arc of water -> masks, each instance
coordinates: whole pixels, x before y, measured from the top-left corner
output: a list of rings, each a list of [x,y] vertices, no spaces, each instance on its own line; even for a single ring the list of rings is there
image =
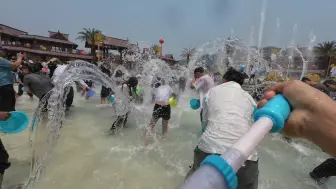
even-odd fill
[[[25,189],[32,189],[35,184],[40,178],[43,171],[48,162],[51,158],[50,154],[51,154],[53,150],[60,135],[60,131],[62,127],[62,123],[64,120],[65,110],[64,103],[66,95],[69,91],[69,87],[73,81],[84,80],[93,80],[98,82],[107,87],[112,89],[121,101],[128,100],[121,92],[114,81],[105,74],[100,71],[98,67],[90,63],[83,61],[74,61],[68,65],[54,89],[47,94],[41,101],[36,111],[35,116],[43,115],[43,110],[46,104],[48,104],[47,108],[48,110],[48,120],[44,128],[50,129],[47,139],[48,139],[46,146],[48,147],[44,153],[42,153],[42,157],[35,157],[35,149],[33,149],[33,154],[32,164],[33,164],[30,176],[24,186]],[[40,119],[37,119],[35,127],[31,131],[30,135],[31,145],[32,143],[32,138],[36,135],[35,130],[39,128],[37,128]]]

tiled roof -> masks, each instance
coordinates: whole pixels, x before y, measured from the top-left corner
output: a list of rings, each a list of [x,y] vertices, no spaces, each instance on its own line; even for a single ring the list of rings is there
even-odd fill
[[[78,45],[70,41],[55,39],[47,37],[35,35],[21,35],[18,37],[25,39],[34,39],[38,40],[47,41],[58,43],[69,44],[69,45],[73,45],[77,46]]]
[[[49,32],[49,37],[51,37],[57,35],[58,33],[64,36],[64,39],[65,37],[68,41],[69,34],[62,33],[58,31],[58,32],[51,31],[47,31]]]
[[[127,48],[129,44],[128,40],[125,40],[111,37],[107,36],[106,35],[104,40],[103,45],[108,46],[119,47],[123,48]],[[87,41],[90,46],[92,42],[91,41]]]
[[[68,57],[80,59],[86,59],[91,60],[92,58],[92,56],[88,55],[82,55],[66,53],[53,52],[47,51],[38,50],[26,48],[21,47],[7,46],[2,46],[2,49],[17,51],[23,52],[27,52],[39,54],[55,56],[62,57]]]
[[[105,37],[104,44],[113,46],[122,47],[126,48],[128,44],[128,41],[126,40],[116,38],[110,37],[106,36],[108,37]]]
[[[28,34],[29,33],[13,28],[12,27],[1,24],[0,25],[0,33],[2,33],[13,36],[16,36]]]

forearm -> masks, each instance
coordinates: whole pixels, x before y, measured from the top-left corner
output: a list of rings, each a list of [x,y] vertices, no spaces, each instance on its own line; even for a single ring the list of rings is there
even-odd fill
[[[191,89],[195,89],[195,87],[193,83],[191,83],[190,87]]]
[[[304,129],[303,133],[306,138],[314,143],[320,147],[325,151],[334,157],[336,157],[336,147],[335,149],[336,143],[336,115],[335,102],[333,102],[329,104],[318,110],[317,111],[315,115],[311,115],[312,122],[314,125],[307,126],[307,129]]]
[[[12,65],[13,70],[14,69],[18,68],[21,64],[22,63],[22,59],[21,58],[17,59]]]

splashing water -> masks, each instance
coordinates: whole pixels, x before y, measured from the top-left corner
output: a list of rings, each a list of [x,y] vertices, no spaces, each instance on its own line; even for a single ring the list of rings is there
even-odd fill
[[[51,153],[60,135],[60,131],[65,114],[65,107],[63,103],[65,100],[66,94],[69,92],[71,83],[80,80],[92,80],[110,88],[111,88],[121,101],[127,100],[125,96],[121,93],[114,80],[113,80],[99,70],[98,67],[90,63],[83,61],[74,61],[68,65],[62,76],[55,87],[41,100],[34,116],[36,119],[32,126],[30,141],[33,148],[33,152],[32,169],[30,177],[27,182],[25,187],[28,189],[32,189],[35,183],[39,178],[50,158]],[[37,137],[41,137],[42,131],[36,132],[38,130],[44,130],[45,138],[41,140],[41,139]],[[124,111],[123,106],[115,108],[118,111]],[[45,106],[47,106],[48,112],[44,112]],[[42,143],[47,141],[47,144],[40,144]]]

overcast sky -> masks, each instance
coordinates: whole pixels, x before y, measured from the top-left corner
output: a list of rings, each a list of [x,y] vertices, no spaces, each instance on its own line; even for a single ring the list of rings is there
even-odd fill
[[[98,0],[94,1],[72,0],[25,0],[6,0],[1,4],[0,23],[8,25],[28,32],[32,34],[47,36],[48,30],[59,31],[70,34],[70,39],[79,44],[79,48],[84,48],[80,41],[75,41],[78,32],[84,27],[100,29],[106,35],[119,38],[128,39],[132,42],[140,42],[141,45],[157,43],[162,36],[165,40],[164,53],[173,53],[178,60],[182,49],[189,46],[196,47],[216,38],[226,38],[231,35],[239,37],[250,43],[251,27],[255,27],[254,43],[257,44],[260,24],[260,16],[263,0],[133,0]],[[306,46],[309,42],[309,37],[312,33],[317,36],[317,42],[336,39],[336,29],[334,15],[336,4],[336,0],[268,0],[266,10],[262,45],[284,46],[290,44],[293,39],[293,27],[297,23],[297,31],[294,38],[297,45]]]

